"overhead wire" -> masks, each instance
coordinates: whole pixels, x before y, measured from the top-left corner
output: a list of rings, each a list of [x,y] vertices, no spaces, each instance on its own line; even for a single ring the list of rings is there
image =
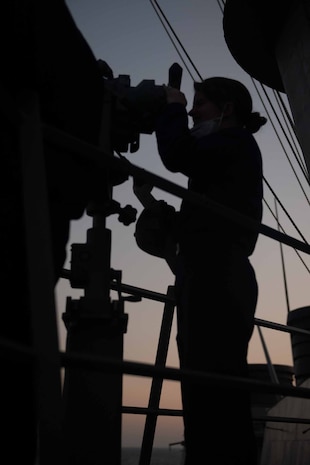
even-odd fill
[[[291,116],[287,108],[279,91],[274,90],[274,91],[278,98],[281,103],[281,105],[286,114],[287,119],[289,120],[290,124],[294,131],[294,132],[296,136],[295,125]]]
[[[295,129],[295,125],[280,94],[280,92],[273,89],[273,93],[276,100],[279,108],[281,112],[283,120],[285,124],[286,128],[290,135],[292,143],[295,148],[295,152],[298,157],[307,178],[309,177],[307,172],[307,168],[304,160],[302,156],[300,148],[299,143],[297,145],[296,139],[298,140]]]
[[[293,172],[295,175],[297,181],[305,197],[308,204],[310,206],[310,202],[308,197],[302,185],[295,169],[289,157],[286,149],[281,139],[274,123],[273,122],[269,112],[261,96],[257,86],[254,79],[252,78],[251,77],[254,86],[258,94],[263,105],[267,115],[275,133],[277,136],[280,144]]]
[[[175,32],[166,16],[156,0],[150,0],[151,3],[156,13],[164,27],[178,54],[181,56],[175,42],[172,38],[173,36],[198,76],[202,80],[201,75]],[[273,122],[269,112],[257,87],[253,79],[252,80],[254,86],[263,105],[267,115],[272,125],[293,172],[308,203],[310,206],[310,202],[296,172],[285,147]],[[307,242],[299,229],[290,216],[278,197],[272,189],[265,177],[264,176],[264,181],[272,192],[275,198],[281,206],[281,207],[305,242]],[[292,127],[295,127],[284,104],[283,99],[279,96],[280,101]],[[218,5],[223,14],[225,3],[223,0],[217,0]],[[186,68],[194,81],[193,74],[189,71],[189,68],[186,64]],[[299,161],[299,166],[305,176],[305,171]],[[283,124],[279,123],[284,133]],[[185,60],[181,57],[183,64],[185,64]],[[294,151],[292,144],[289,144],[292,150]],[[166,28],[165,22],[169,26]],[[273,105],[271,105],[274,112],[275,113]],[[168,30],[169,27],[171,34]]]
[[[268,182],[264,176],[264,182],[265,182],[272,193],[274,197],[278,202],[282,209],[285,213],[300,236],[304,241],[305,243],[309,243],[307,241],[299,229],[296,224],[293,220],[284,206],[271,186]]]
[[[286,303],[287,307],[287,311],[289,314],[290,309],[287,280],[284,258],[283,247],[282,243],[279,243],[281,259],[282,267],[283,278],[285,291]],[[278,214],[277,204],[277,200],[275,199],[274,198],[275,208],[275,214],[277,225],[278,231],[280,231],[280,226]]]
[[[276,220],[279,233],[281,229],[284,230],[279,221],[277,207],[277,200],[284,211],[306,244],[307,242],[304,237],[278,198],[265,178],[264,176],[263,179],[273,193],[274,197],[276,212],[276,216],[264,198],[263,200],[267,205]],[[285,136],[298,164],[308,183],[309,183],[309,180],[305,166],[298,151],[296,144],[293,146],[290,142],[279,119],[278,120],[279,124]],[[292,164],[287,152],[271,118],[269,117],[270,121],[281,145],[283,150],[296,177],[297,181],[309,205],[309,200],[305,192],[297,174]],[[288,312],[290,311],[288,291],[282,242],[280,244],[280,248],[285,291],[286,303]],[[295,128],[282,99],[279,95],[278,104],[281,110],[281,115],[286,123],[283,112],[284,112],[295,134]],[[202,81],[202,78],[196,67],[193,63],[171,26],[167,18],[163,15],[167,24],[189,60]],[[294,248],[297,255],[309,273],[310,271],[305,262],[300,255],[298,251]],[[225,5],[224,1],[217,0],[218,5],[223,14]],[[265,110],[267,110],[262,98],[261,97],[256,86],[255,86],[259,96],[264,106]],[[195,80],[186,64],[185,66],[193,80]],[[287,125],[287,128],[292,140],[293,140],[292,134]],[[180,57],[181,56],[173,40],[172,41]],[[261,339],[264,345],[263,335],[260,332]],[[168,32],[165,26],[164,26],[171,40],[171,36]],[[162,11],[156,1],[156,4],[162,13]],[[273,105],[271,106],[276,115]],[[184,65],[185,61],[181,58]],[[253,84],[255,84],[253,79],[252,78]],[[157,14],[159,13],[155,10]],[[280,102],[282,106],[281,109]],[[268,110],[267,113],[269,115]]]
[[[291,148],[293,153],[300,168],[305,177],[308,184],[309,184],[309,177],[306,166],[298,149],[293,137],[287,121],[289,122],[290,126],[293,130],[295,137],[296,137],[295,125],[279,92],[274,90],[274,94],[281,112],[284,121],[285,121],[287,129],[290,135],[293,142],[291,143],[287,136],[282,124],[279,119],[269,98],[262,84],[260,83],[269,102],[273,110],[276,117],[286,139]],[[217,0],[218,5],[222,13],[224,13],[225,1],[223,0]],[[298,179],[298,177],[288,157],[289,162],[294,173]],[[281,145],[287,157],[288,155],[281,141]],[[256,86],[255,85],[256,90],[259,95],[261,101],[263,101],[260,95]],[[279,135],[277,131],[275,131],[279,139],[280,141]],[[295,150],[291,144],[293,143]],[[304,191],[302,187],[304,195],[306,195]],[[264,106],[265,110],[267,108]],[[275,128],[273,124],[274,131]],[[271,119],[269,114],[270,121]],[[253,84],[254,82],[252,78]]]
[[[304,175],[307,182],[309,185],[309,178],[306,172],[300,162],[299,158],[297,156],[296,158],[296,153],[284,129],[283,125],[280,120],[276,111],[275,110],[270,98],[264,86],[261,82],[260,85],[270,106],[271,107],[279,125],[280,126],[285,137],[290,147],[301,170]]]
[[[293,248],[293,249],[304,266],[310,275],[310,269],[307,265],[305,261],[303,259],[299,252],[296,248]],[[277,221],[275,214],[268,203],[267,203],[265,199],[263,199],[263,200],[265,204],[276,221]],[[285,234],[286,234],[286,232],[283,227],[279,223],[279,227],[281,231]]]
[[[149,0],[153,8],[161,22],[168,35],[178,54],[183,63],[193,80],[195,80],[190,70],[177,47],[174,40],[175,39],[178,44],[195,71],[201,81],[202,77],[198,70],[185,49],[183,45],[176,34],[171,25],[160,6],[158,4],[157,0]],[[167,29],[166,23],[169,27]],[[164,18],[164,21],[161,19]],[[173,40],[172,36],[174,37]]]
[[[283,119],[286,123],[286,126],[292,139],[293,139],[292,133],[284,116],[285,115],[295,134],[295,127],[293,121],[279,92],[274,91],[275,97],[277,100]],[[252,80],[255,88],[264,106],[266,112],[281,145],[283,150],[287,157],[291,167],[302,190],[309,204],[309,200],[301,184],[297,174],[288,156],[288,154],[273,123],[269,113],[257,88],[253,79]],[[267,180],[264,175],[264,182],[268,187],[272,193],[275,199],[281,207],[302,239],[307,243],[307,241],[278,197]],[[201,76],[197,68],[193,63],[185,49],[173,29],[166,16],[163,15],[170,28],[173,32],[174,37],[176,37],[178,42],[193,66],[197,74],[201,77]],[[307,180],[308,180],[306,173],[305,166],[302,165],[302,161],[296,145],[294,150],[291,144],[289,144],[294,153],[299,155],[299,165]],[[225,5],[224,1],[217,0],[218,5],[223,14]],[[309,272],[310,271],[305,262],[302,258],[298,251],[294,249],[301,261]],[[272,213],[274,215],[271,208],[265,198],[264,201],[268,208]],[[276,113],[270,99],[268,98],[269,101],[274,113]],[[283,227],[281,226],[277,217],[275,217],[278,224],[282,229],[284,231]],[[278,119],[280,126],[285,134],[283,126]],[[156,0],[156,4],[162,14],[163,13]],[[161,18],[160,17],[162,24],[164,24]],[[184,64],[184,60],[182,57],[182,61]],[[191,77],[193,78],[192,74],[190,73]],[[185,69],[188,69],[187,65]],[[157,11],[156,12],[160,18]],[[166,31],[168,32],[165,26]],[[178,52],[180,56],[179,50]],[[266,94],[265,89],[264,92]]]
[[[217,0],[218,5],[222,13],[224,12],[224,8],[225,4],[224,0]]]
[[[292,143],[288,138],[283,126],[279,119],[277,114],[272,104],[270,99],[267,94],[265,89],[261,83],[260,84],[262,87],[268,101],[276,117],[286,139],[305,178],[309,185],[309,176],[307,170],[306,165],[298,149],[291,131],[289,127],[291,127],[296,138],[295,125],[279,91],[273,91],[288,131],[291,137]],[[305,197],[308,204],[310,205],[308,197],[302,185],[285,148],[283,143],[280,138],[278,131],[277,131],[270,115],[254,81],[252,77],[253,84],[263,105],[267,115],[271,123],[280,143],[283,150],[287,158],[292,170],[303,193]],[[220,0],[216,0],[220,8],[222,13],[224,13],[224,8],[225,4],[224,0],[222,0],[222,7],[220,4]],[[292,144],[295,146],[295,151],[292,145]],[[266,179],[263,180],[266,182]],[[288,125],[287,120],[289,123]]]
[[[290,142],[278,117],[270,100],[268,100],[278,120],[279,125],[283,132],[291,149],[300,168],[309,185],[309,177],[307,174],[307,170],[301,156],[296,144]],[[280,223],[278,215],[277,200],[281,207],[288,217],[306,244],[306,240],[278,198],[265,178],[265,177],[262,178],[274,195],[275,207],[276,213],[274,214],[272,210],[264,198],[263,200],[270,210],[277,223],[278,231],[284,230]],[[280,109],[284,122],[293,142],[293,136],[286,121],[289,121],[296,137],[294,124],[279,93],[274,94]],[[305,192],[297,174],[292,164],[282,141],[278,133],[272,120],[269,115],[270,121],[277,136],[283,150],[286,155],[292,170],[296,177],[297,181],[310,206],[309,200]],[[283,274],[287,309],[288,313],[290,310],[288,288],[284,261],[284,257],[282,243],[280,243],[280,248]],[[202,78],[196,67],[193,65],[192,61],[181,43],[181,47],[202,81]],[[266,354],[268,354],[267,348],[261,332],[259,326],[258,327],[260,337]],[[224,0],[217,0],[218,5],[222,13],[224,13],[224,8],[225,4]],[[296,249],[294,249],[297,255],[310,274],[310,270]],[[164,16],[165,20],[168,24],[179,44],[180,42],[172,28],[166,17]],[[258,94],[266,111],[266,107],[259,93]],[[270,367],[272,367],[272,363],[267,360]],[[189,71],[187,65],[186,68],[193,79],[192,75]],[[252,78],[253,83],[254,85],[254,80]],[[159,7],[156,1],[156,5]],[[256,89],[258,93],[257,86]],[[184,63],[183,58],[182,61]]]
[[[295,148],[295,152],[290,142],[289,144],[293,152],[301,170],[309,184],[309,174],[308,176],[306,165],[298,148],[292,133],[293,132],[298,141],[298,139],[296,134],[295,125],[279,91],[273,90],[274,95],[281,112],[283,120],[290,135],[293,144]],[[273,194],[275,202],[276,215],[272,210],[267,201],[263,199],[265,204],[276,221],[278,226],[278,230],[286,234],[284,229],[281,225],[279,220],[277,208],[277,201],[292,223],[304,241],[307,243],[305,238],[282,204],[264,176],[264,182],[269,188]],[[284,263],[283,249],[282,244],[280,244],[281,256],[284,279],[285,292],[287,308],[288,312],[290,308],[289,303],[287,282]],[[284,152],[287,153],[277,131],[276,130],[267,110],[267,114]],[[302,263],[310,275],[310,270],[306,263],[301,256],[297,249],[293,249]],[[252,80],[254,86],[266,111],[267,109],[260,95],[253,79]],[[289,159],[288,160],[296,176],[298,182],[300,183],[299,179]],[[217,0],[222,13],[224,13],[224,7],[222,8]],[[286,136],[283,126],[280,124],[283,132]],[[272,107],[275,114],[274,107]],[[305,195],[307,200],[309,198]],[[222,0],[222,1],[224,5],[224,0]],[[304,193],[303,187],[302,189]]]
[[[287,311],[289,312],[290,309],[289,304],[288,291],[286,275],[284,261],[283,248],[281,242],[280,244],[281,257],[282,263],[282,267],[284,282]],[[271,119],[269,118],[276,133],[283,150],[286,155],[291,167],[302,190],[309,204],[308,198],[302,186],[295,170],[290,160],[282,142],[279,136]],[[279,232],[281,228],[283,231],[283,229],[279,221],[277,207],[277,200],[280,202],[275,194],[274,194],[276,213],[276,215],[273,214],[276,220]],[[295,157],[299,165],[302,172],[305,176],[307,181],[309,182],[309,178],[305,175],[306,173],[304,166],[300,162],[300,158],[296,158],[296,153]],[[224,1],[216,0],[223,14],[225,5]],[[310,271],[298,252],[294,249],[300,259],[310,274]],[[260,337],[264,346],[265,344],[262,333],[260,331]],[[295,153],[292,145],[288,142],[294,154]],[[293,223],[302,237],[303,237],[294,222]],[[263,199],[265,203],[267,203],[269,209],[272,211],[269,206],[265,199]],[[198,75],[201,77],[198,72],[196,67],[194,67]],[[283,127],[279,121],[280,126],[284,132]],[[182,50],[185,50],[183,46],[182,44]],[[264,182],[267,182],[264,176]],[[172,30],[170,23],[169,23],[169,26]],[[165,21],[168,21],[165,16]],[[189,57],[187,53],[186,51],[186,56]],[[284,211],[288,214],[285,208]],[[263,102],[262,98],[260,97],[261,101]],[[176,35],[173,30],[174,36]],[[176,40],[180,43],[179,39]],[[283,207],[282,203],[281,205],[282,209]],[[193,62],[190,60],[191,64]],[[254,80],[252,79],[252,80],[254,84]],[[264,103],[263,104],[266,110]],[[266,184],[269,186],[269,183]]]

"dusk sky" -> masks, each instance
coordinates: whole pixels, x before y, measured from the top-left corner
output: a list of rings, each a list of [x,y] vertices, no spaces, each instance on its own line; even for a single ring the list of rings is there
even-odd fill
[[[157,85],[167,83],[169,67],[176,61],[183,67],[181,90],[186,94],[190,111],[193,97],[193,80],[183,65],[149,0],[114,0],[109,2],[102,0],[67,0],[67,4],[77,24],[91,48],[96,58],[105,60],[112,69],[115,77],[121,74],[130,75],[132,86],[136,86],[144,79],[153,79]],[[203,78],[214,76],[224,76],[237,79],[247,86],[253,98],[254,110],[268,117],[251,79],[234,60],[225,43],[222,25],[223,14],[216,0],[161,0],[159,4]],[[146,254],[138,248],[134,236],[135,225],[123,226],[114,214],[106,220],[112,235],[111,268],[121,270],[124,283],[166,294],[168,285],[173,285],[174,277],[164,260]],[[309,204],[300,187],[274,131],[270,120],[255,136],[262,152],[265,177],[305,237],[309,239]],[[279,243],[261,234],[251,261],[256,272],[259,288],[259,296],[256,317],[286,325],[287,309]],[[163,304],[147,300],[137,303],[126,303],[125,311],[129,316],[128,329],[124,339],[126,360],[154,363],[162,315]],[[309,290],[309,273],[292,248],[283,246],[290,310],[310,305]],[[132,163],[185,187],[188,181],[184,176],[168,172],[162,165],[157,151],[155,139],[153,135],[141,135],[139,152],[124,154]],[[292,361],[289,335],[266,329],[262,329],[273,364],[292,365]],[[136,377],[124,377],[124,405],[147,407],[150,382]],[[183,439],[183,428],[181,418],[159,418],[154,446],[164,446]],[[145,417],[124,415],[123,422],[123,445],[140,447]],[[66,333],[60,314],[64,313],[66,296],[78,297],[82,292],[71,290],[66,280],[61,280],[57,287],[57,301],[62,350],[64,348]],[[130,204],[141,213],[142,207],[132,191],[132,178],[115,188],[113,197],[123,206]],[[179,386],[177,382],[164,382],[161,408],[181,408]],[[91,219],[86,215],[79,220],[72,222],[70,243],[85,243],[87,229],[91,227]],[[255,329],[249,348],[249,363],[266,363],[258,333]],[[170,344],[167,366],[178,367],[174,323]],[[300,239],[297,233],[278,205],[279,219],[287,234]],[[181,200],[154,188],[154,197],[164,200],[178,208]],[[277,224],[265,205],[263,223],[276,229]],[[265,199],[274,211],[274,197],[265,185]],[[294,160],[292,160],[307,195],[310,190]],[[309,268],[310,260],[306,254],[300,253]],[[69,243],[66,268],[70,261],[70,247]],[[196,81],[200,77],[191,69]],[[266,101],[267,109],[272,113]]]

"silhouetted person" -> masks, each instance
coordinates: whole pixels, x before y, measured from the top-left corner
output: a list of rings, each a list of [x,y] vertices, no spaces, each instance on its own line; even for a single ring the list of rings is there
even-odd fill
[[[254,325],[254,314],[257,302],[258,288],[255,274],[248,257],[253,253],[259,233],[183,200],[180,211],[178,226],[176,230],[179,251],[176,264],[177,340],[181,368],[219,374],[247,377],[247,352]],[[252,99],[246,88],[238,81],[221,77],[212,77],[194,85],[195,91],[193,107],[189,113],[193,120],[193,128],[189,129],[186,107],[187,103],[184,93],[166,86],[167,104],[158,120],[156,131],[159,154],[166,168],[173,172],[180,172],[189,178],[188,189],[233,209],[260,222],[262,217],[262,162],[260,150],[252,135],[267,121],[256,112],[252,112]],[[212,463],[219,465],[256,465],[256,448],[251,416],[249,391],[211,387],[186,380],[181,381],[186,455],[185,465],[192,465]]]
[[[73,20],[63,0],[5,0],[0,7],[1,88],[19,105],[19,94],[25,90],[32,90],[38,93],[42,121],[89,143],[98,145],[103,101],[103,82],[95,57]],[[1,222],[0,235],[2,252],[0,282],[2,309],[0,316],[0,336],[31,347],[32,343],[31,317],[28,302],[28,291],[22,199],[22,176],[20,166],[19,138],[18,129],[2,109],[0,131],[1,165],[0,197],[1,201]],[[55,284],[56,284],[66,257],[66,247],[69,235],[70,221],[81,217],[89,201],[97,195],[106,196],[105,173],[101,172],[87,159],[60,151],[59,147],[44,144],[44,153],[46,159],[50,217],[51,221]],[[31,364],[12,358],[9,352],[1,350],[0,413],[1,431],[0,448],[3,459],[16,464],[33,464],[37,442],[37,421],[35,407],[34,375]]]

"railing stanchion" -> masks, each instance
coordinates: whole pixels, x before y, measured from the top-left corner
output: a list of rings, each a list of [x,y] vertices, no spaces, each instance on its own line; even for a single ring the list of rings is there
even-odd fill
[[[49,210],[47,196],[46,178],[39,108],[39,102],[36,92],[25,91],[20,97],[20,108],[24,118],[20,128],[20,144],[23,182],[24,216],[28,272],[29,302],[31,313],[33,332],[33,345],[36,358],[35,362],[38,374],[37,383],[37,402],[39,426],[39,455],[40,465],[52,465],[64,463],[62,446],[61,427],[62,406],[61,397],[60,360],[57,323],[54,294],[54,270],[51,244]]]
[[[139,465],[148,465],[151,460],[152,451],[158,415],[156,412],[159,408],[161,392],[162,391],[163,377],[157,377],[152,379],[151,389],[150,394],[148,407],[151,411],[147,413],[141,450],[140,454]],[[158,367],[165,367],[166,363],[169,343],[174,312],[175,303],[167,302],[166,301],[164,309],[156,357],[155,366]],[[168,286],[167,295],[170,298],[174,298],[174,286]]]

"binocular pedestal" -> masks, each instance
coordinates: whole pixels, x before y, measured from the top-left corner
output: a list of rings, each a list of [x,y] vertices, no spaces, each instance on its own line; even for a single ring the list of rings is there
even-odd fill
[[[84,296],[77,301],[68,297],[66,311],[63,316],[67,331],[67,339],[66,350],[68,354],[83,354],[89,356],[97,356],[117,361],[123,360],[123,336],[127,327],[127,316],[124,312],[124,303],[122,299],[112,302],[110,298],[110,284],[113,277],[113,271],[110,267],[111,231],[106,228],[106,210],[92,206],[88,212],[93,218],[93,227],[87,231],[87,244],[72,244],[72,254],[70,278],[72,288],[85,288]],[[64,439],[68,465],[121,465],[121,417],[122,395],[122,373],[115,374],[76,367],[68,367],[65,371],[63,392],[64,406]]]

